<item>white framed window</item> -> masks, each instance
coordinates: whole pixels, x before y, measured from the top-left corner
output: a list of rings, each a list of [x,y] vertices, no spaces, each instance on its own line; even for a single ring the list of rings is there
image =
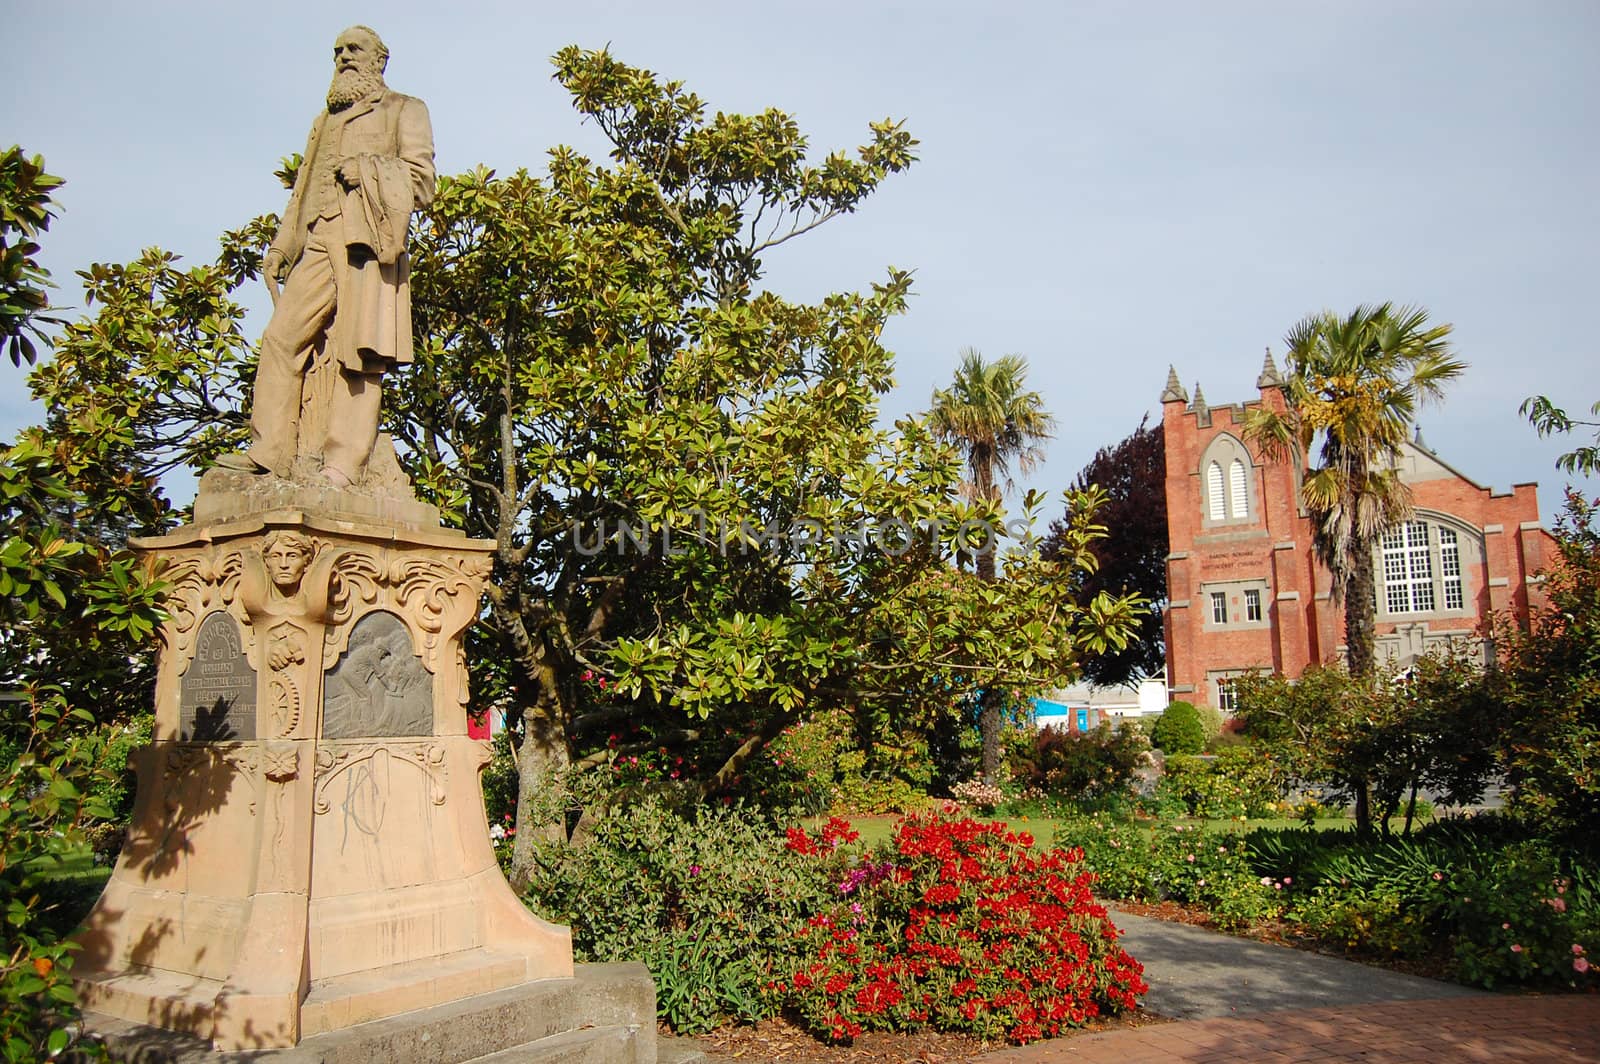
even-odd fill
[[[1256,503],[1250,453],[1241,439],[1224,431],[1214,437],[1205,448],[1198,466],[1201,516],[1205,527],[1250,522],[1255,515]]]
[[[1445,609],[1462,609],[1464,605],[1461,570],[1459,539],[1455,530],[1442,526],[1438,528],[1439,538],[1440,568]]]
[[[1253,588],[1248,588],[1243,591],[1245,614],[1245,621],[1250,622],[1258,622],[1263,619],[1261,593],[1259,589]]]
[[[1236,458],[1230,463],[1229,474],[1229,497],[1230,517],[1241,518],[1248,515],[1247,473],[1244,463]]]
[[[1390,613],[1432,612],[1435,603],[1430,546],[1430,527],[1425,521],[1413,520],[1404,523],[1385,535],[1381,543],[1386,609]]]
[[[1385,533],[1375,551],[1375,598],[1380,616],[1398,618],[1441,612],[1460,612],[1466,610],[1466,575],[1470,565],[1483,559],[1482,539],[1468,529],[1428,515],[1420,515]]]
[[[1228,622],[1227,597],[1226,592],[1216,591],[1210,593],[1212,620],[1214,624],[1223,625]]]

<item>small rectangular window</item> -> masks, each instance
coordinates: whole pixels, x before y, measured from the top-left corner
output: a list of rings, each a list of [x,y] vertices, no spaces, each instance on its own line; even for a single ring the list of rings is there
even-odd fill
[[[1246,589],[1244,593],[1246,622],[1258,622],[1262,620],[1261,592],[1256,589]]]
[[[1213,622],[1217,624],[1226,624],[1228,620],[1227,607],[1227,598],[1225,592],[1210,592]]]
[[[1217,707],[1220,711],[1231,714],[1237,710],[1237,695],[1230,679],[1218,678],[1217,683]]]

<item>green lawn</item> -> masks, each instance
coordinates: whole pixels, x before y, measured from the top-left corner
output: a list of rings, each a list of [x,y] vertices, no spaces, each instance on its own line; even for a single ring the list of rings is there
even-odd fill
[[[1305,826],[1299,820],[1287,818],[1270,818],[1244,821],[1184,818],[1170,823],[1200,826],[1215,832],[1245,833],[1262,828],[1279,829]],[[1061,819],[1048,817],[977,817],[986,821],[1003,820],[1014,830],[1030,832],[1041,846],[1051,846]],[[888,840],[899,816],[886,814],[847,817],[868,845]],[[1315,828],[1324,831],[1351,830],[1354,821],[1337,817],[1316,821]],[[1147,833],[1155,831],[1156,821],[1137,822]],[[1396,818],[1394,825],[1398,831],[1403,822],[1403,818]],[[810,826],[820,825],[824,818],[817,818]]]

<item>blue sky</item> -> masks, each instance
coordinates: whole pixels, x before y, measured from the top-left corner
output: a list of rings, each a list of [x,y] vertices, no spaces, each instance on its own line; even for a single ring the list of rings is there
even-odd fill
[[[69,181],[45,250],[68,305],[81,302],[72,271],[160,245],[198,263],[214,255],[216,234],[284,203],[272,169],[301,146],[328,82],[332,39],[350,23],[372,24],[391,46],[390,85],[429,102],[442,174],[476,166],[543,168],[547,148],[562,142],[599,155],[603,144],[550,79],[548,57],[565,44],[610,48],[622,60],[683,81],[716,111],[788,110],[819,154],[864,142],[868,120],[902,117],[921,142],[920,162],[850,215],[780,249],[767,259],[769,287],[797,300],[864,286],[892,265],[916,271],[912,307],[886,334],[899,368],[886,416],[924,409],[968,344],[989,354],[1022,353],[1061,430],[1028,487],[1063,488],[1098,448],[1124,437],[1157,402],[1170,363],[1213,404],[1251,398],[1262,357],[1304,313],[1382,300],[1419,304],[1451,324],[1469,371],[1421,421],[1428,443],[1453,466],[1487,486],[1538,480],[1546,518],[1558,509],[1564,477],[1552,464],[1564,443],[1538,439],[1516,412],[1524,396],[1546,392],[1574,413],[1600,398],[1590,311],[1600,270],[1600,63],[1600,6],[1589,3],[997,3],[777,3],[353,4],[325,4],[53,3],[13,11],[8,134]],[[1,362],[0,434],[37,418],[23,399],[23,373]],[[268,301],[256,293],[251,331],[260,332]]]

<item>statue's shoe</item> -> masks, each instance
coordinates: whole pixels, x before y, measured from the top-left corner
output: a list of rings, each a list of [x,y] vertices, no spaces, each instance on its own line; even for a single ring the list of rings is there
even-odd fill
[[[219,456],[215,461],[216,466],[227,470],[257,475],[267,474],[270,470],[256,461],[244,452],[230,452]]]

